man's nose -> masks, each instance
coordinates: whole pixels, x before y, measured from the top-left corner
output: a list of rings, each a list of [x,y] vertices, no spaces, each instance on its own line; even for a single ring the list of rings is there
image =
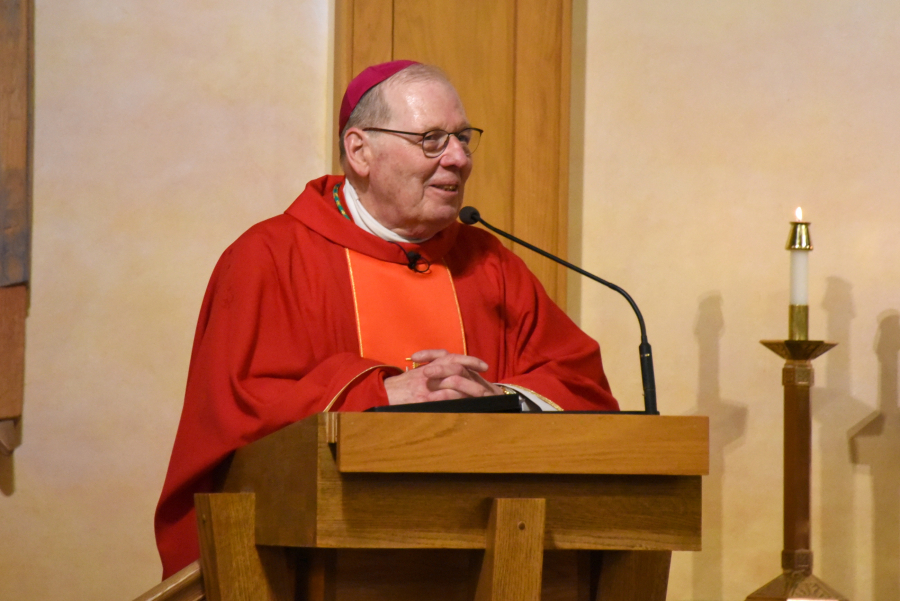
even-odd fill
[[[471,156],[466,152],[466,148],[458,138],[454,135],[450,135],[447,146],[441,156],[441,164],[446,167],[451,166],[464,167],[471,160]]]

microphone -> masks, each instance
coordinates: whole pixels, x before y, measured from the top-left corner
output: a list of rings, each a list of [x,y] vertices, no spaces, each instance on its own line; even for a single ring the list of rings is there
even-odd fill
[[[415,251],[408,251],[402,247],[398,242],[390,241],[394,244],[403,252],[407,260],[407,267],[412,271],[418,273],[428,273],[430,270],[431,263],[419,253]]]
[[[430,269],[431,264],[428,260],[421,256],[418,252],[412,251],[404,251],[408,260],[407,267],[414,272],[419,273],[427,273]]]
[[[488,229],[566,267],[623,295],[630,304],[636,315],[640,326],[641,340],[639,351],[644,397],[644,411],[639,413],[654,415],[660,415],[657,409],[655,383],[651,347],[647,339],[645,324],[641,313],[631,296],[619,286],[598,277],[560,258],[555,256],[493,226],[482,219],[478,210],[470,205],[460,210],[459,217],[463,223],[471,225],[479,223]]]

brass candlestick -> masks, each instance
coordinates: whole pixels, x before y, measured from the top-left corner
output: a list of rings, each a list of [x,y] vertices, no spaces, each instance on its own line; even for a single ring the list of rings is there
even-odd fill
[[[782,574],[748,596],[747,601],[823,600],[849,601],[812,574],[813,558],[810,541],[811,536],[810,504],[811,434],[810,390],[813,384],[814,373],[811,361],[834,347],[836,343],[808,339],[808,304],[797,305],[791,304],[789,310],[789,340],[762,340],[762,344],[786,360],[782,374],[784,390],[784,477]],[[798,221],[792,224],[786,250],[807,252],[812,250],[808,222]]]

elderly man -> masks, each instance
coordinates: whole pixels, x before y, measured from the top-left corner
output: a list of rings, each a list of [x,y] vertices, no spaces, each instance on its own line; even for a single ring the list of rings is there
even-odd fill
[[[366,69],[348,86],[340,116],[342,165],[347,177],[328,176],[312,181],[285,213],[254,226],[224,252],[210,280],[197,326],[183,412],[156,517],[157,540],[166,578],[199,556],[192,494],[213,489],[213,470],[237,448],[314,413],[324,411],[359,411],[375,406],[493,395],[516,390],[547,409],[617,409],[602,369],[598,345],[579,330],[551,300],[523,263],[488,233],[456,222],[481,131],[470,125],[456,90],[438,69],[409,61],[395,61]]]

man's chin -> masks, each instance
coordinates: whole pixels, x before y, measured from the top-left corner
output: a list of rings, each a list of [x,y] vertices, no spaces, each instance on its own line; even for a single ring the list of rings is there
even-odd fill
[[[427,220],[420,221],[416,226],[409,229],[413,230],[413,234],[406,237],[417,239],[427,239],[432,237],[445,229],[455,222],[458,216],[458,209],[447,207],[446,209],[429,216]]]

